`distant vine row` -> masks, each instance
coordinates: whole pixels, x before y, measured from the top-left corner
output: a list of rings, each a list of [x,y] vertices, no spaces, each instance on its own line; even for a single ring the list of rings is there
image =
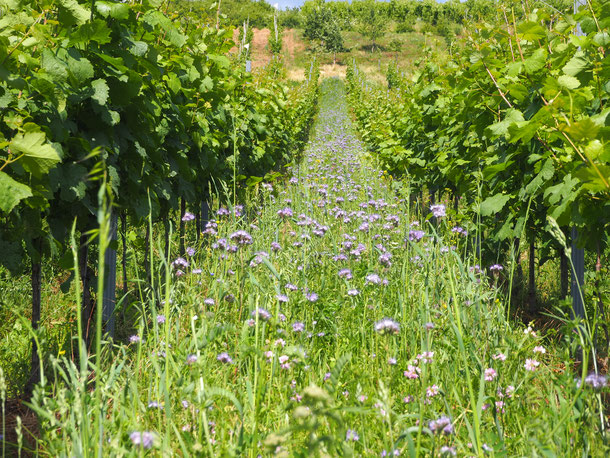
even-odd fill
[[[551,9],[529,10],[527,20],[517,21],[512,10],[500,9],[501,24],[480,24],[473,28],[445,62],[438,63],[429,54],[412,80],[407,80],[393,67],[388,72],[388,89],[375,87],[368,83],[355,66],[348,71],[349,96],[361,134],[384,168],[395,175],[408,174],[414,188],[462,199],[466,216],[475,221],[481,219],[493,256],[498,256],[498,246],[509,250],[511,240],[518,244],[523,235],[529,240],[532,256],[536,239],[543,241],[539,264],[553,257],[556,249],[563,253],[569,226],[578,229],[578,243],[596,253],[598,271],[610,231],[610,83],[609,49],[610,3],[606,0],[589,1],[574,17]]]

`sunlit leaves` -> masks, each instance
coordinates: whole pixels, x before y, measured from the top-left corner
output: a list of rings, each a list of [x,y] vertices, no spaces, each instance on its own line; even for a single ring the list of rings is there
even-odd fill
[[[33,124],[25,124],[23,132],[18,133],[12,140],[9,147],[14,154],[19,154],[23,155],[21,162],[26,170],[37,176],[47,173],[51,168],[62,160],[55,147],[49,144],[46,140],[45,134],[39,130],[37,126]]]
[[[7,174],[1,171],[0,172],[0,211],[8,213],[22,200],[32,196],[31,189],[27,185],[20,183],[13,179]]]

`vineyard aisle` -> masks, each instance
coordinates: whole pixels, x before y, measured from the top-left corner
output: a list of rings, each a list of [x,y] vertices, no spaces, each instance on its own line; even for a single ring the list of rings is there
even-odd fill
[[[52,454],[75,454],[95,443],[115,453],[136,454],[150,448],[152,453],[169,454],[314,456],[316,450],[329,456],[472,456],[497,453],[509,456],[559,455],[588,443],[590,455],[604,454],[599,413],[595,414],[600,398],[592,379],[577,384],[567,352],[556,342],[552,351],[536,330],[505,321],[505,307],[498,286],[504,279],[503,271],[477,266],[468,249],[469,234],[454,222],[459,218],[441,203],[420,215],[411,206],[408,191],[374,166],[352,127],[342,82],[333,78],[322,83],[318,119],[303,158],[286,183],[263,184],[243,207],[221,208],[206,229],[203,243],[187,248],[187,257],[174,259],[172,279],[159,310],[149,304],[132,336],[98,374],[104,382],[98,405],[78,381],[56,384],[52,395],[35,397],[38,410],[56,413],[42,418],[42,446]],[[103,424],[97,429],[91,416]],[[104,440],[94,438],[102,430]]]

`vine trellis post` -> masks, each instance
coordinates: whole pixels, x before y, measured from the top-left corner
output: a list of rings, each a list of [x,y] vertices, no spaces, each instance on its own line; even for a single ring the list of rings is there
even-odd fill
[[[578,232],[577,228],[573,226],[571,230],[571,250],[572,272],[571,281],[572,313],[574,318],[585,318],[585,313],[583,299],[584,269],[584,248],[579,248],[577,245]],[[574,13],[577,13],[579,7],[586,4],[586,0],[574,0]],[[584,35],[578,22],[574,34],[578,36]]]
[[[106,270],[104,273],[104,288],[102,302],[102,318],[105,325],[105,330],[110,337],[114,337],[115,325],[116,287],[116,279],[117,253],[114,244],[117,238],[118,215],[114,210],[110,216],[110,232],[109,237],[113,245],[104,252]]]

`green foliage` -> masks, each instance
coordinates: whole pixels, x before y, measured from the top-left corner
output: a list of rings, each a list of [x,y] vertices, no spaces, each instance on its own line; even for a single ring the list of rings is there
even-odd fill
[[[313,7],[308,10],[304,22],[304,36],[312,41],[320,44],[326,52],[337,52],[343,50],[343,40],[338,22],[331,9],[323,2],[317,2]]]
[[[273,17],[276,10],[269,3],[264,0],[205,0],[201,1],[179,0],[176,4],[177,10],[184,14],[192,12],[197,14],[198,20],[209,25],[215,25],[219,2],[220,4],[220,26],[224,28],[236,28],[242,26],[244,21],[248,21],[252,27],[261,29],[268,26]]]
[[[374,0],[369,0],[360,4],[360,9],[356,12],[357,29],[363,36],[371,40],[373,44],[373,52],[375,48],[376,41],[385,34],[388,24],[388,17],[381,9],[377,7],[378,3]]]
[[[105,176],[108,190],[118,211],[126,211],[137,226],[150,211],[154,219],[163,218],[176,209],[181,198],[196,208],[212,181],[230,180],[234,175],[261,176],[291,160],[291,154],[302,146],[316,106],[317,73],[310,83],[290,89],[274,76],[246,74],[242,65],[225,56],[232,45],[230,32],[200,25],[194,14],[164,14],[165,6],[96,1],[92,15],[85,4],[53,0],[47,6],[34,2],[6,3],[0,27],[0,72],[0,119],[0,242],[24,247],[31,256],[39,255],[32,240],[43,239],[42,253],[65,253],[68,229],[76,217],[79,231],[87,231],[94,221],[101,176]],[[0,260],[9,267],[7,257]],[[11,257],[10,268],[16,270]]]
[[[604,19],[608,1],[592,2],[592,8],[582,8],[576,16],[565,16],[553,9],[530,11],[528,17],[509,26],[509,31],[492,25],[479,24],[477,33],[473,28],[447,64],[437,65],[429,54],[413,81],[398,81],[395,70],[388,73],[389,92],[371,88],[353,68],[349,73],[351,99],[364,138],[386,169],[394,174],[408,173],[415,186],[466,197],[470,210],[482,214],[487,236],[494,243],[535,231],[548,243],[556,243],[545,230],[548,215],[556,219],[561,226],[578,226],[581,241],[594,249],[598,240],[607,238],[610,230],[610,148],[607,104],[610,96],[605,84],[610,77],[604,62],[608,51],[607,32],[610,23]],[[585,36],[574,36],[577,20],[581,25]]]
[[[477,258],[467,252],[468,238],[450,231],[459,215],[453,212],[433,223],[411,205],[408,183],[398,183],[380,171],[353,131],[340,80],[325,80],[314,135],[303,160],[291,167],[291,178],[257,181],[242,195],[246,208],[256,209],[255,217],[238,217],[231,208],[212,213],[217,235],[198,239],[193,223],[188,224],[184,241],[195,249],[183,276],[168,275],[159,301],[137,292],[126,333],[105,346],[101,355],[85,356],[78,365],[69,356],[76,339],[69,331],[74,296],[54,295],[47,305],[52,318],[37,335],[44,344],[43,358],[49,377],[29,404],[36,416],[35,448],[43,456],[274,456],[278,457],[353,456],[439,456],[441,450],[464,456],[530,456],[534,455],[569,456],[575,449],[596,456],[608,456],[603,400],[610,387],[593,387],[586,380],[590,350],[583,340],[571,340],[584,330],[569,319],[558,332],[527,328],[506,319],[500,283],[505,280],[476,271]],[[29,336],[25,319],[6,332],[0,342],[0,364],[6,377],[24,376]],[[3,325],[29,290],[28,281],[3,278],[0,313]],[[252,245],[243,245],[234,253],[217,245],[239,230],[252,234]],[[8,455],[19,455],[10,420],[4,432]],[[405,231],[417,221],[426,238],[418,242],[405,239]],[[388,317],[401,326],[395,333],[376,332],[376,324]],[[452,427],[434,434],[434,421],[444,416]],[[162,225],[154,225],[151,236],[156,247],[163,238]],[[151,263],[155,270],[164,262],[162,250],[154,251]],[[375,271],[388,282],[376,285],[366,278]],[[570,355],[578,349],[583,353],[583,365],[575,365]],[[4,376],[0,372],[0,409],[4,404]],[[392,253],[391,264],[380,265],[379,255]],[[308,301],[306,291],[319,293],[318,302]],[[336,272],[347,267],[353,275],[341,278]],[[269,319],[260,319],[260,306],[268,309]],[[277,216],[289,205],[293,217]],[[369,232],[359,229],[363,221],[370,223]],[[179,240],[171,237],[172,254]],[[343,251],[347,260],[332,259]],[[360,256],[348,254],[357,245]],[[45,293],[55,286],[45,281]],[[283,248],[271,251],[273,241]],[[143,431],[151,441],[141,441]],[[278,293],[289,299],[280,303]]]
[[[272,54],[276,55],[280,53],[282,49],[282,29],[278,23],[278,19],[276,14],[273,19],[273,27],[271,27],[271,34],[269,38],[269,47]]]

